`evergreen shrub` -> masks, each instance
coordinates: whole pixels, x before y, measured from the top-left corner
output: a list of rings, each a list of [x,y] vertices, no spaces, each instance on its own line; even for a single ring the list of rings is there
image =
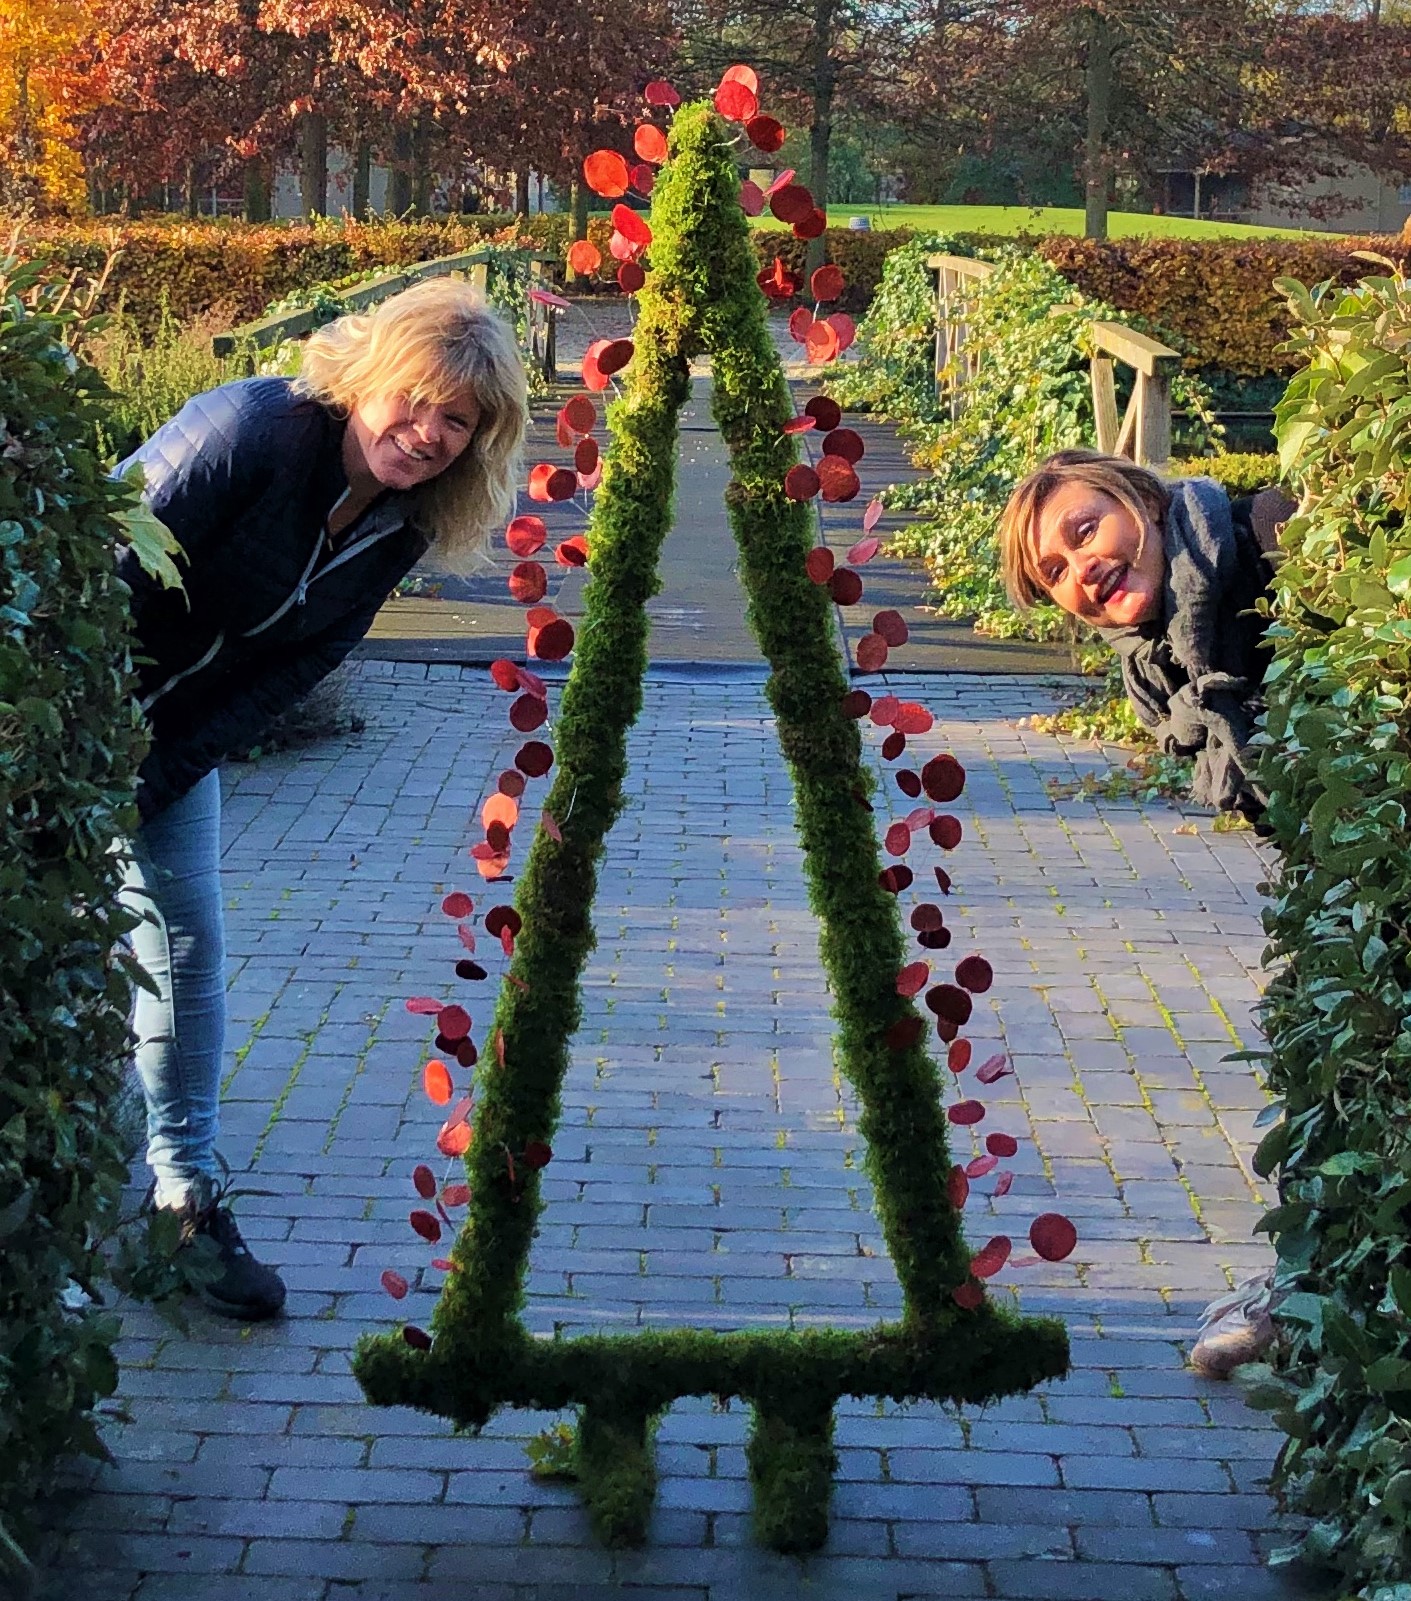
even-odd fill
[[[1295,329],[1291,352],[1303,362],[1277,412],[1281,459],[1304,498],[1283,532],[1284,561],[1277,575],[1261,779],[1270,792],[1268,819],[1279,854],[1271,872],[1267,962],[1281,964],[1263,999],[1264,1065],[1278,1104],[1255,1160],[1260,1173],[1278,1176],[1279,1202],[1261,1221],[1277,1249],[1275,1318],[1283,1337],[1272,1363],[1250,1375],[1251,1395],[1287,1432],[1271,1481],[1284,1504],[1312,1520],[1305,1534],[1276,1561],[1300,1554],[1336,1569],[1342,1595],[1402,1601],[1411,1569],[1411,923],[1411,522],[1411,368],[1411,284],[1389,271],[1347,289],[1281,284]]]

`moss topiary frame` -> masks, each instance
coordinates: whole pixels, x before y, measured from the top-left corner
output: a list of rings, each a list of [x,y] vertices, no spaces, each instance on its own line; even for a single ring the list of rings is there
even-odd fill
[[[953,1295],[971,1280],[971,1255],[947,1187],[952,1172],[938,1070],[925,1048],[916,1004],[897,992],[905,949],[895,897],[883,887],[858,724],[843,709],[849,685],[835,643],[828,591],[806,575],[814,512],[781,487],[798,451],[783,427],[794,411],[765,320],[731,143],[710,105],[678,110],[650,212],[653,247],[625,395],[608,409],[612,443],[589,531],[592,582],[556,729],[557,771],[545,810],[563,823],[537,831],[517,893],[521,928],[479,1076],[474,1139],[466,1159],[471,1198],[428,1340],[412,1345],[399,1333],[363,1337],[354,1370],[372,1402],[415,1406],[473,1429],[502,1407],[578,1408],[577,1475],[599,1537],[613,1545],[642,1539],[656,1484],[651,1439],[656,1417],[680,1396],[740,1397],[754,1409],[748,1452],[758,1537],[779,1550],[813,1550],[827,1537],[834,1403],[845,1395],[983,1403],[1067,1373],[1067,1334],[1057,1320],[1023,1319],[983,1298],[967,1309]],[[603,843],[622,806],[628,732],[640,709],[660,546],[671,524],[679,412],[690,390],[689,358],[705,351],[713,360],[715,417],[731,453],[733,479],[726,496],[751,623],[771,671],[767,690],[794,785],[807,880],[834,1002],[840,1064],[858,1093],[877,1210],[905,1297],[902,1318],[866,1331],[718,1332],[688,1329],[543,1340],[531,1337],[518,1317],[541,1198],[533,1151],[546,1152],[557,1122],[571,1039],[580,1021],[580,975],[595,940],[590,915]]]

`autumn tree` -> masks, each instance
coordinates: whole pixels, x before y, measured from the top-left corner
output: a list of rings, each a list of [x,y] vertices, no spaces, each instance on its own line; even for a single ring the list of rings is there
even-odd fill
[[[77,151],[76,123],[91,104],[91,88],[75,65],[97,33],[97,10],[92,0],[7,0],[0,12],[0,202],[71,211],[82,204],[84,192],[82,164]]]

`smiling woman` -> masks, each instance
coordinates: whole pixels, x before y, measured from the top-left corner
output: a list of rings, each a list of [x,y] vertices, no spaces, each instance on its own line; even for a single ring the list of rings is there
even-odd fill
[[[1266,799],[1251,775],[1244,753],[1263,708],[1262,681],[1270,654],[1263,637],[1268,618],[1257,610],[1271,583],[1279,527],[1294,505],[1278,488],[1233,501],[1213,478],[1165,480],[1126,459],[1077,449],[1057,453],[1015,488],[1001,518],[1000,540],[1006,585],[1015,604],[1025,609],[1049,601],[1095,628],[1118,655],[1132,708],[1167,753],[1193,756],[1196,799],[1258,819]]]
[[[131,940],[155,989],[138,993],[134,1018],[156,1204],[180,1210],[187,1232],[214,1241],[221,1275],[205,1292],[215,1309],[243,1320],[274,1316],[285,1299],[280,1277],[253,1258],[222,1198],[217,1138],[225,992],[218,764],[227,753],[256,741],[266,725],[330,673],[365,635],[384,600],[420,557],[459,567],[509,511],[527,413],[525,373],[510,329],[461,282],[447,278],[420,283],[365,315],[342,318],[309,338],[298,379],[248,378],[196,396],[116,471],[141,471],[147,504],[181,545],[182,590],[162,589],[125,553],[119,569],[131,592],[140,694],[152,741],[138,776],[139,830],[125,846],[125,900],[143,920]]]

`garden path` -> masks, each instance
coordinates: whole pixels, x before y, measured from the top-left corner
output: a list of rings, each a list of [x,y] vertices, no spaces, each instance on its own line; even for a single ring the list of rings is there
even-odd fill
[[[1259,847],[1176,808],[1059,795],[1107,769],[1105,756],[1024,726],[1056,700],[1053,678],[998,671],[878,675],[938,714],[917,754],[953,749],[969,770],[949,923],[997,969],[970,1033],[1011,1053],[1017,1071],[988,1094],[992,1121],[1022,1138],[1009,1196],[971,1198],[967,1230],[977,1242],[1056,1207],[1076,1219],[1081,1246],[1067,1264],[1002,1272],[996,1292],[1068,1321],[1075,1365],[1069,1379],[981,1411],[850,1401],[839,1408],[833,1534],[818,1556],[784,1559],[751,1543],[742,1408],[683,1401],[661,1424],[659,1505],[643,1550],[612,1554],[595,1545],[571,1490],[530,1478],[523,1447],[554,1418],[506,1412],[475,1439],[452,1437],[442,1419],[366,1407],[347,1363],[362,1330],[428,1316],[436,1276],[408,1225],[412,1165],[429,1157],[440,1116],[419,1088],[426,1028],[400,1006],[405,995],[446,992],[456,948],[439,900],[468,881],[468,820],[517,743],[486,673],[446,661],[369,659],[352,669],[367,728],[360,738],[227,770],[224,834],[232,1009],[223,1147],[247,1193],[238,1205],[248,1238],[289,1280],[288,1317],[244,1330],[194,1309],[189,1333],[172,1332],[143,1307],[124,1311],[121,1388],[104,1425],[116,1464],[77,1473],[46,1562],[45,1601],[637,1601],[899,1601],[1277,1601],[1306,1592],[1260,1565],[1275,1520],[1261,1485],[1279,1438],[1231,1387],[1198,1379],[1183,1364],[1201,1304],[1269,1259],[1249,1231],[1269,1198],[1249,1167],[1262,1095],[1251,1068],[1224,1058],[1246,1040],[1259,980]],[[528,1288],[527,1322],[538,1332],[665,1324],[866,1326],[899,1310],[899,1292],[870,1204],[851,1091],[834,1077],[825,993],[783,772],[757,666],[705,674],[658,656],[631,745],[631,801],[605,857],[583,1007]],[[387,1266],[414,1281],[408,1302],[394,1305],[378,1287]],[[685,621],[654,635],[656,650],[696,648]]]

